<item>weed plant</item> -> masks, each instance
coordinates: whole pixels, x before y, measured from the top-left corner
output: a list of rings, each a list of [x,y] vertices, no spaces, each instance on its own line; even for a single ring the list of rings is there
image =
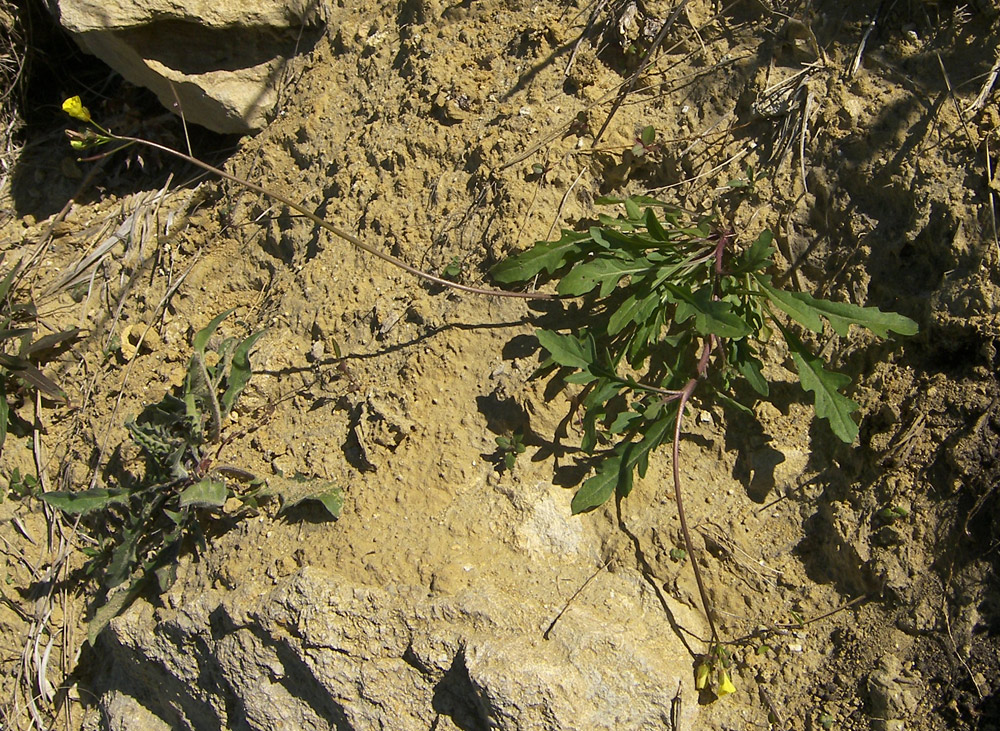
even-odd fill
[[[79,330],[74,328],[37,337],[37,312],[34,302],[29,298],[16,297],[15,284],[19,268],[13,265],[0,280],[0,453],[11,427],[23,434],[30,430],[30,425],[11,408],[10,401],[23,401],[25,389],[36,390],[48,399],[63,403],[67,402],[66,394],[56,382],[42,371],[39,364],[77,337]],[[0,253],[0,268],[5,260]]]
[[[574,514],[594,510],[616,494],[624,499],[633,489],[635,475],[645,476],[651,454],[665,443],[671,446],[674,491],[686,550],[690,555],[692,548],[681,492],[679,453],[685,411],[696,390],[702,403],[722,403],[751,413],[748,392],[764,398],[771,392],[761,359],[762,348],[776,334],[784,340],[803,389],[812,394],[815,413],[842,442],[854,442],[859,430],[851,414],[860,407],[844,393],[851,379],[830,369],[798,336],[795,325],[820,334],[826,322],[837,336],[846,336],[851,325],[864,327],[881,337],[916,334],[918,325],[908,318],[874,308],[824,300],[776,286],[770,273],[773,252],[771,231],[764,230],[751,245],[739,251],[734,230],[720,228],[712,217],[696,216],[651,197],[601,198],[599,204],[623,206],[625,215],[600,215],[597,224],[582,232],[563,230],[559,240],[541,242],[494,267],[493,277],[501,283],[529,282],[541,277],[554,279],[559,296],[585,298],[586,325],[567,332],[540,328],[535,334],[548,354],[535,376],[553,375],[562,385],[584,386],[577,403],[582,411],[582,451],[597,458],[597,472],[584,482],[571,502]],[[723,694],[732,687],[711,606],[696,561],[691,561],[713,638],[703,666],[716,672],[716,693]],[[700,688],[707,686],[709,673],[699,671]]]
[[[231,313],[231,309],[215,318],[193,337],[193,352],[183,384],[173,393],[166,394],[160,402],[148,406],[126,427],[146,462],[141,477],[124,477],[116,487],[43,493],[40,499],[70,515],[101,515],[99,547],[88,550],[87,573],[100,573],[107,595],[95,613],[88,631],[91,644],[105,625],[137,597],[152,578],[160,592],[166,591],[175,579],[177,558],[186,541],[204,545],[204,525],[227,506],[231,520],[255,512],[263,500],[271,496],[265,481],[238,467],[215,463],[222,445],[222,427],[251,377],[250,351],[263,332],[253,334],[241,341],[229,337],[210,347],[220,323]],[[316,499],[336,518],[343,502],[336,488],[322,488],[305,497]]]

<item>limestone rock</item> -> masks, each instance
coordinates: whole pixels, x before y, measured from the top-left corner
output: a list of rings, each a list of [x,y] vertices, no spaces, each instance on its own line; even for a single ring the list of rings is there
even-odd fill
[[[277,100],[277,91],[286,65],[293,56],[310,50],[322,34],[322,10],[317,0],[266,0],[249,4],[230,0],[187,0],[181,3],[164,0],[128,0],[112,3],[89,0],[56,0],[58,20],[74,37],[83,49],[97,56],[131,82],[152,89],[167,108],[176,111],[178,98],[187,120],[224,133],[243,133],[263,127]]]
[[[259,587],[247,586],[231,591],[171,591],[161,609],[140,603],[112,622],[97,647],[108,669],[95,686],[104,690],[99,702],[104,730],[155,731],[177,728],[308,729],[535,729],[540,730],[668,728],[671,699],[679,688],[688,698],[684,728],[696,728],[698,711],[691,673],[691,660],[639,577],[606,573],[616,604],[570,608],[545,640],[542,635],[552,616],[548,608],[487,586],[455,596],[429,596],[426,589],[405,586],[355,587],[322,570],[305,567],[262,595]]]

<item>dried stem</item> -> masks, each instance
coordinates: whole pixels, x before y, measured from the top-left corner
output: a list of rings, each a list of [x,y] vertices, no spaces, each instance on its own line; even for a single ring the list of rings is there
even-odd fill
[[[226,172],[185,153],[155,142],[141,138],[111,134],[111,138],[127,143],[144,145],[176,157],[225,179],[243,186],[248,189],[277,201],[307,218],[315,224],[356,247],[372,255],[427,281],[456,290],[481,295],[526,299],[554,299],[553,295],[533,292],[514,292],[481,288],[460,284],[423,271],[390,254],[378,250],[347,231],[332,224],[304,206],[280,194],[235,175]]]

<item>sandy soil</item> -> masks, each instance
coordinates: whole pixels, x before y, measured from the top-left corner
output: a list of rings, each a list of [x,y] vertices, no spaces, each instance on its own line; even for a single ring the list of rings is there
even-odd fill
[[[846,447],[817,427],[781,351],[768,353],[775,397],[746,417],[699,403],[682,450],[682,471],[704,571],[734,655],[738,693],[715,703],[702,717],[711,728],[990,729],[1000,722],[997,698],[996,489],[999,479],[1000,249],[996,241],[998,92],[971,112],[1000,42],[996,10],[985,4],[898,2],[881,18],[853,69],[875,3],[818,1],[787,14],[767,11],[768,3],[690,1],[636,89],[626,97],[596,147],[593,142],[651,30],[672,12],[671,2],[614,3],[579,44],[591,5],[582,3],[424,0],[332,9],[328,35],[291,76],[275,123],[227,157],[226,168],[315,208],[336,224],[429,272],[460,264],[463,283],[490,286],[488,268],[508,254],[593,217],[599,194],[646,192],[730,220],[746,243],[768,226],[776,233],[783,275],[804,291],[903,312],[922,324],[919,336],[879,342],[858,334],[824,352],[837,367],[855,377],[862,437]],[[8,437],[0,473],[43,471],[45,489],[79,489],[107,482],[137,457],[123,423],[182,379],[192,333],[225,308],[237,308],[228,332],[241,335],[266,327],[223,459],[264,476],[300,473],[332,481],[346,492],[341,520],[254,518],[220,533],[181,574],[192,586],[231,586],[254,576],[284,577],[302,566],[329,566],[358,583],[422,586],[430,593],[455,593],[485,582],[508,593],[549,592],[553,612],[588,578],[587,566],[634,572],[673,600],[701,612],[689,566],[670,557],[680,543],[675,507],[667,495],[668,455],[660,454],[627,501],[570,519],[579,433],[555,436],[571,404],[529,377],[539,357],[532,324],[537,313],[519,300],[471,296],[425,285],[234,185],[205,180],[180,187],[192,172],[148,156],[145,171],[116,157],[81,193],[51,237],[45,222],[74,193],[89,167],[63,149],[28,155],[8,201],[3,250],[14,257],[46,244],[32,284],[44,328],[83,326],[85,337],[48,367],[71,396],[72,406],[21,404],[19,414],[39,425],[39,439]],[[29,727],[25,689],[38,693],[33,649],[22,663],[26,638],[53,639],[47,681],[70,694],[37,701],[42,716],[75,728],[86,713],[90,653],[80,653],[92,584],[77,572],[93,525],[58,524],[34,499],[8,494],[3,502],[2,681],[11,727]],[[72,287],[52,284],[126,219],[131,233]],[[529,448],[511,471],[501,470],[493,439],[523,428]],[[529,576],[518,562],[548,535],[552,566]],[[645,125],[655,126],[658,148],[641,159],[630,151]],[[726,187],[749,163],[761,178],[749,195]],[[90,105],[108,125],[122,124],[119,102]],[[159,122],[143,132],[179,136],[173,122]],[[136,353],[119,345],[152,328]],[[601,583],[594,581],[582,601],[600,602]],[[568,324],[586,316],[566,305]]]

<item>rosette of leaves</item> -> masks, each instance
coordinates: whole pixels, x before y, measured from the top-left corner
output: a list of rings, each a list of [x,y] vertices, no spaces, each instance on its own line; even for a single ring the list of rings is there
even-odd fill
[[[40,499],[70,515],[102,514],[99,548],[89,550],[88,573],[100,573],[107,595],[94,614],[88,633],[91,643],[113,617],[124,610],[154,577],[159,592],[166,591],[175,579],[176,561],[186,540],[204,545],[203,522],[219,515],[229,499],[239,500],[232,517],[255,512],[260,502],[271,496],[264,481],[237,467],[214,463],[220,446],[221,429],[251,377],[250,351],[264,332],[255,333],[244,339],[226,338],[210,348],[214,334],[231,310],[216,317],[193,337],[193,352],[183,384],[156,404],[150,405],[125,426],[146,460],[142,477],[123,476],[118,486],[71,492],[47,492]],[[298,499],[317,499],[337,518],[342,502],[338,489],[319,485]]]
[[[864,327],[881,337],[916,334],[918,325],[907,317],[877,309],[819,299],[778,287],[768,272],[772,265],[772,234],[765,230],[747,247],[737,251],[734,231],[719,229],[711,217],[697,216],[651,197],[634,197],[626,199],[602,198],[597,203],[623,205],[624,216],[599,215],[597,224],[582,232],[564,230],[558,240],[537,242],[532,248],[497,265],[491,273],[500,283],[512,283],[551,278],[559,295],[584,299],[585,325],[566,330],[537,329],[539,343],[548,353],[535,376],[553,374],[556,379],[584,387],[576,400],[582,412],[581,450],[597,458],[597,470],[575,494],[571,509],[577,514],[602,506],[612,495],[627,496],[633,488],[634,475],[645,476],[651,453],[664,444],[671,444],[674,494],[687,554],[694,552],[684,512],[679,469],[679,450],[685,409],[697,388],[702,402],[718,400],[749,412],[734,387],[743,380],[757,396],[768,397],[770,390],[760,358],[762,347],[776,332],[784,339],[804,390],[812,394],[816,417],[828,423],[833,433],[844,442],[854,442],[859,430],[851,415],[860,407],[844,393],[851,378],[832,369],[799,338],[792,323],[818,334],[828,325],[837,336],[846,336],[851,325]],[[691,562],[713,641],[706,658],[720,651],[719,636],[697,561]],[[733,692],[726,675],[716,694]]]
[[[572,501],[574,513],[590,510],[606,502],[616,490],[624,497],[632,490],[634,473],[645,474],[650,453],[679,432],[678,419],[697,386],[701,400],[718,399],[745,411],[750,406],[736,399],[734,386],[740,379],[762,398],[770,393],[759,355],[764,343],[776,332],[784,338],[803,388],[812,394],[816,413],[843,442],[853,442],[859,430],[851,415],[859,406],[843,393],[851,378],[830,369],[795,333],[788,319],[817,334],[828,324],[838,336],[846,335],[851,324],[867,328],[879,336],[916,334],[918,325],[907,317],[874,308],[824,300],[777,287],[768,271],[772,264],[772,234],[765,229],[751,245],[737,252],[733,232],[718,230],[711,217],[698,217],[654,198],[634,197],[626,199],[602,198],[597,203],[623,205],[624,216],[599,215],[598,224],[582,232],[563,230],[559,240],[537,242],[532,248],[497,265],[491,274],[502,283],[530,281],[538,277],[553,278],[559,295],[586,298],[586,326],[567,332],[539,329],[536,337],[549,354],[536,375],[555,374],[565,383],[582,385],[582,450],[604,454],[596,474],[585,482]]]

